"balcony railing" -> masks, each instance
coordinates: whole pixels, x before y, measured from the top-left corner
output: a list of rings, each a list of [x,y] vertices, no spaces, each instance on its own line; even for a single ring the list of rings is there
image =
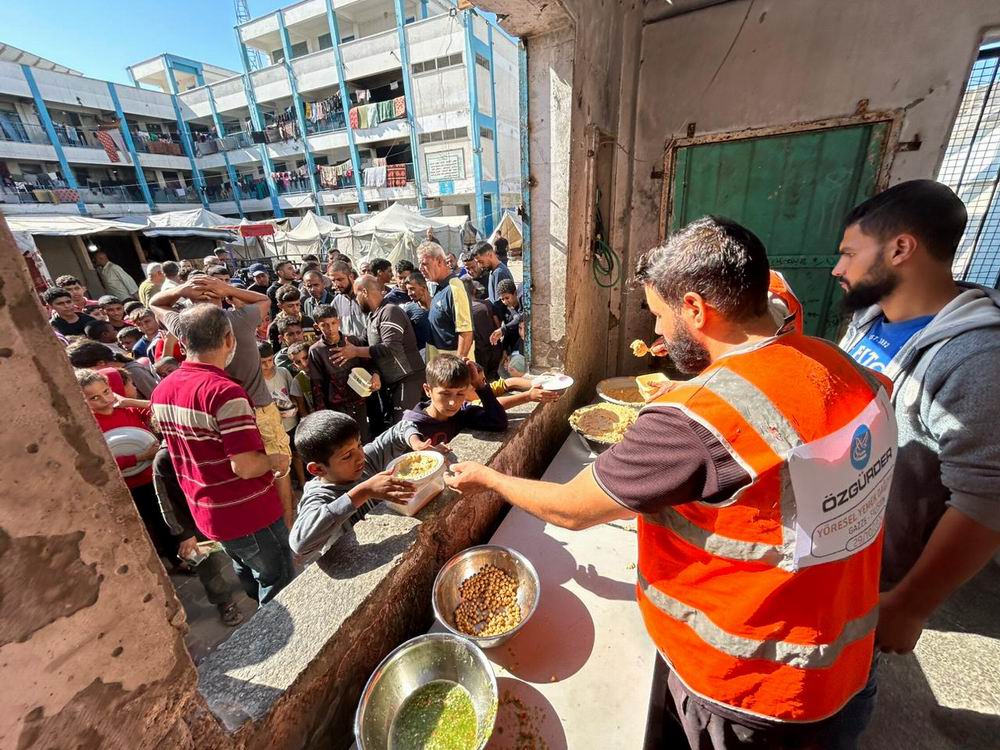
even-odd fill
[[[201,204],[201,199],[198,193],[194,188],[186,186],[182,187],[162,187],[158,185],[150,185],[150,190],[154,203],[181,204]]]
[[[91,184],[79,188],[80,199],[86,204],[118,204],[137,203],[146,204],[141,188],[138,184],[131,184],[105,185]]]
[[[138,152],[164,155],[185,156],[184,151],[178,135],[165,135],[132,131],[133,144]]]
[[[275,172],[272,176],[276,184],[278,194],[282,195],[298,193],[307,193],[312,191],[311,181],[307,175],[303,175],[291,172]]]
[[[206,140],[197,140],[194,142],[195,154],[198,156],[205,156],[220,152],[226,152],[244,148],[248,148],[255,145],[250,134],[243,131],[242,131],[220,138],[210,138]]]
[[[0,141],[51,145],[46,130],[41,125],[27,124],[7,118],[0,114]]]
[[[352,129],[358,130],[377,127],[383,123],[406,118],[406,108],[405,95],[387,101],[358,105],[350,109],[349,118]]]
[[[311,135],[333,131],[346,129],[347,125],[343,110],[333,112],[318,120],[306,120],[306,126],[307,134]]]
[[[104,147],[98,138],[96,129],[88,128],[56,123],[52,123],[57,137],[60,144],[65,147],[103,149]],[[115,132],[120,135],[120,131],[116,129]]]

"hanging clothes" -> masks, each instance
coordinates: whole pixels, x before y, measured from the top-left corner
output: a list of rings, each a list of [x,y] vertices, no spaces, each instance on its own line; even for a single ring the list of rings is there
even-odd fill
[[[406,111],[405,96],[399,97],[392,100],[394,111],[394,118],[402,118],[406,116]]]
[[[95,135],[107,154],[110,161],[116,163],[120,163],[119,152],[116,143],[107,130],[98,130]]]

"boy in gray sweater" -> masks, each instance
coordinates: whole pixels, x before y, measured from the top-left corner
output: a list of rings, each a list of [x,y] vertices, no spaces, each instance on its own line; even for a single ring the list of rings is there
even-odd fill
[[[415,487],[412,483],[394,478],[391,471],[385,471],[385,466],[395,458],[409,451],[406,438],[416,433],[416,427],[397,425],[362,447],[360,440],[360,430],[356,420],[344,414],[325,410],[308,415],[298,424],[295,436],[295,447],[313,478],[306,483],[298,507],[297,516],[289,536],[290,547],[297,555],[307,555],[321,550],[355,519],[359,510],[363,513],[372,507],[372,499],[387,499],[395,502],[405,502],[413,497]]]

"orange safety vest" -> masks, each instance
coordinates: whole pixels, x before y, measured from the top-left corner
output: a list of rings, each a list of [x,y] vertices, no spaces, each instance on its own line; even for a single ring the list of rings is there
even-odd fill
[[[771,270],[768,291],[771,304],[783,311],[786,317],[791,316],[794,321],[794,332],[802,335],[804,327],[804,310],[801,303],[782,274],[776,270]]]
[[[877,613],[884,504],[871,517],[864,536],[853,537],[841,553],[845,558],[800,567],[796,553],[796,499],[789,467],[791,453],[833,434],[835,442],[872,408],[882,384],[833,345],[819,339],[788,333],[721,358],[695,379],[679,384],[644,409],[678,409],[707,428],[751,477],[751,482],[726,503],[689,502],[639,517],[638,601],[648,632],[676,675],[695,695],[737,711],[784,722],[813,722],[834,715],[867,683],[872,657]],[[889,406],[878,410],[884,443],[895,456],[895,426]],[[886,495],[893,465],[884,461],[884,490]],[[802,492],[799,503],[817,503],[820,498]],[[850,552],[857,539],[869,546]],[[841,460],[835,471],[851,471]]]

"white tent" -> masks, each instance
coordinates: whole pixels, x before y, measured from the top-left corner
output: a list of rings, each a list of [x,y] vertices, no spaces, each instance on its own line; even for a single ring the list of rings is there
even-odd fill
[[[523,227],[521,219],[517,214],[509,210],[505,210],[502,215],[501,219],[487,241],[495,245],[495,241],[501,232],[503,237],[509,242],[509,250],[518,250],[522,248],[523,240]]]
[[[351,238],[351,229],[309,211],[301,219],[295,228],[289,231],[277,231],[273,237],[274,246],[281,255],[300,256],[308,254],[319,254],[333,246],[334,240]]]
[[[145,217],[140,217],[135,220],[111,220],[75,215],[55,215],[53,216],[6,216],[6,221],[12,232],[23,232],[33,235],[64,236],[85,235],[111,231],[139,231],[147,225]]]
[[[232,220],[202,208],[180,211],[176,211],[150,215],[144,234],[148,236],[185,237],[197,236],[218,239],[229,239],[232,233],[229,228],[232,224]]]
[[[428,229],[446,250],[458,253],[462,250],[460,239],[460,229],[466,217],[429,218],[422,215],[414,209],[398,202],[388,208],[352,225],[353,247],[345,250],[342,242],[338,242],[338,249],[351,256],[358,263],[377,257],[383,257],[394,263],[401,259],[416,260],[416,248],[423,241]],[[365,242],[359,242],[357,238],[363,238]]]

